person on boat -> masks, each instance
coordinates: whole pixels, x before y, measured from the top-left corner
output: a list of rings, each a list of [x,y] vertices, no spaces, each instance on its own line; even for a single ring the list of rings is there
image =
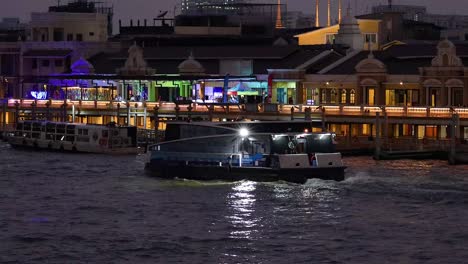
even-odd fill
[[[313,166],[311,167],[315,167],[317,166],[316,157],[314,153],[313,153],[311,154],[310,155],[310,164]]]

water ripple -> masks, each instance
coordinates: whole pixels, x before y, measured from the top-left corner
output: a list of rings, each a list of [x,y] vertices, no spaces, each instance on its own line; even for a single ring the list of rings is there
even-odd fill
[[[468,166],[448,166],[444,161],[375,161],[366,157],[346,158],[347,180],[338,183],[310,179],[306,184],[238,182],[202,182],[182,180],[167,181],[146,177],[143,170],[144,156],[111,157],[102,155],[70,155],[58,153],[20,151],[0,142],[0,234],[0,263],[281,263],[464,263],[468,257],[468,210],[468,180],[466,173]]]

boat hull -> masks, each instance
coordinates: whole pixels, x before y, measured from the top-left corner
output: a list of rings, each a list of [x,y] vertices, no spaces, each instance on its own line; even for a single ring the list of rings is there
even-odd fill
[[[316,179],[340,181],[344,180],[345,167],[334,167],[320,168],[316,167],[304,168],[292,168],[280,169],[264,167],[240,167],[218,166],[186,165],[185,163],[165,161],[151,161],[146,167],[148,174],[156,177],[169,179],[180,178],[203,181],[208,180],[214,180],[233,181],[248,180],[262,182],[284,181],[302,184],[306,183],[308,179]]]

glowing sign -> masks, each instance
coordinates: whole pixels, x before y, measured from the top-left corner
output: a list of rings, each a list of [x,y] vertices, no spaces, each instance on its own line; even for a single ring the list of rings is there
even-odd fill
[[[47,92],[45,91],[31,91],[30,93],[32,97],[36,99],[41,100],[47,99]]]

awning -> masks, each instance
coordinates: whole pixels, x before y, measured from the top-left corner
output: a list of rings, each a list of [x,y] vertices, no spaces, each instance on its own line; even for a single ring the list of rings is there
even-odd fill
[[[239,82],[237,85],[229,89],[228,92],[229,95],[257,95],[260,93],[256,90],[253,90],[246,84],[242,82]]]

